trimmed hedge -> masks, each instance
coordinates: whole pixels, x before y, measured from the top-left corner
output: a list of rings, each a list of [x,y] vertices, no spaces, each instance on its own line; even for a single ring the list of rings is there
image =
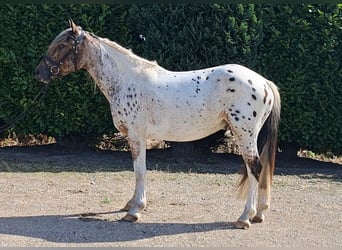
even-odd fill
[[[239,63],[252,67],[257,64],[256,59],[258,46],[262,41],[262,25],[254,10],[254,5],[248,5],[236,4],[232,5],[212,4],[195,5],[183,4],[175,4],[165,5],[155,4],[153,5],[133,5],[129,11],[129,18],[127,22],[131,37],[131,45],[136,53],[146,58],[157,61],[160,65],[172,70],[189,70],[229,63]],[[145,41],[138,41],[134,38],[141,34],[145,37]]]
[[[133,50],[137,54],[151,60],[156,60],[160,65],[172,70],[187,70],[229,63],[238,63],[250,67],[276,83],[280,87],[283,107],[280,140],[286,142],[297,143],[302,147],[317,151],[325,151],[330,150],[336,153],[342,153],[341,118],[342,91],[341,84],[341,10],[333,5],[276,5],[208,4],[200,5],[178,4],[115,5],[95,4],[49,5],[17,4],[0,6],[0,34],[2,41],[0,48],[0,120],[8,121],[29,106],[41,87],[33,77],[33,72],[40,58],[45,52],[52,39],[67,26],[67,21],[70,17],[85,29],[103,37],[107,37]],[[44,133],[53,136],[78,135],[89,135],[96,136],[114,131],[109,110],[108,103],[85,72],[80,72],[52,82],[49,86],[45,99],[19,123],[12,128],[17,134]],[[143,35],[145,39],[141,39],[138,35]]]
[[[258,56],[259,65],[258,66],[259,72],[276,82],[280,88],[282,99],[282,108],[280,134],[280,140],[289,143],[294,143],[303,148],[307,148],[316,151],[331,151],[342,154],[342,71],[341,62],[342,48],[341,44],[342,38],[342,11],[334,5],[297,5],[259,6],[258,11],[263,18],[265,38],[259,49]]]

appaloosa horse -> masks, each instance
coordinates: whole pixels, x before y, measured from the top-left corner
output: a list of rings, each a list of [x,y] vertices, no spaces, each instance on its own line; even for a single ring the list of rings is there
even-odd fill
[[[246,199],[245,210],[234,225],[239,228],[249,228],[252,222],[262,222],[264,218],[264,211],[269,208],[271,183],[274,169],[278,126],[280,115],[280,96],[276,86],[270,81],[253,71],[241,65],[231,64],[185,72],[174,72],[165,69],[155,63],[139,57],[116,43],[85,31],[70,20],[70,27],[59,34],[50,45],[46,54],[35,70],[37,80],[47,83],[51,80],[81,69],[86,69],[109,102],[114,125],[121,132],[127,136],[133,161],[136,181],[134,194],[123,209],[128,212],[122,220],[133,221],[139,220],[139,213],[146,205],[145,183],[146,163],[146,139],[161,139],[169,141],[190,141],[200,139],[223,129],[231,129],[238,143],[246,168],[240,183],[240,189]]]

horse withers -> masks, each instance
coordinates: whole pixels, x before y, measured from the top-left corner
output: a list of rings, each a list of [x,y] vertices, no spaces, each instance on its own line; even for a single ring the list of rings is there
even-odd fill
[[[245,208],[235,224],[237,228],[249,228],[252,222],[263,222],[265,209],[269,208],[271,184],[274,170],[278,127],[280,116],[280,96],[275,84],[253,71],[241,65],[231,64],[191,71],[177,72],[167,70],[155,63],[142,58],[114,42],[85,31],[69,19],[70,27],[59,34],[51,43],[44,57],[35,70],[36,77],[40,82],[48,83],[52,80],[82,69],[88,72],[109,102],[114,125],[120,132],[126,135],[130,147],[136,179],[134,194],[123,209],[128,212],[122,220],[135,221],[139,219],[141,210],[146,206],[145,180],[146,168],[146,139],[158,139],[170,141],[190,141],[202,138],[221,130],[231,129],[236,139],[245,164],[245,170],[240,185],[241,195],[246,198]]]

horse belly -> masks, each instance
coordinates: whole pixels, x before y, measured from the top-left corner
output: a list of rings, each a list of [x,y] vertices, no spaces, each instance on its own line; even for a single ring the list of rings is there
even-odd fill
[[[197,140],[208,136],[226,127],[226,123],[222,120],[218,119],[192,119],[166,119],[158,125],[152,125],[149,129],[148,137],[151,139],[158,139],[170,141],[176,141],[181,142]]]

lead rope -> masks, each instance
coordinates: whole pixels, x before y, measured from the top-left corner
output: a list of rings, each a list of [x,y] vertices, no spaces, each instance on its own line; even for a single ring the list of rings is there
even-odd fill
[[[0,133],[1,133],[7,130],[13,126],[19,121],[24,118],[26,114],[32,111],[36,102],[40,102],[45,96],[47,92],[48,85],[46,83],[40,90],[39,92],[32,101],[26,108],[25,110],[18,115],[13,118],[8,122],[0,127]]]

